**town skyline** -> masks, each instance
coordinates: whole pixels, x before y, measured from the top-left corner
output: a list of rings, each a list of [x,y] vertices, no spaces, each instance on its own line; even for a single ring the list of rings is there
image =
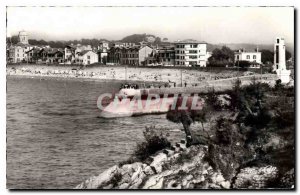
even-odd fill
[[[267,7],[269,8],[259,7],[182,7],[187,11],[181,14],[177,14],[176,7],[130,7],[125,9],[121,7],[49,7],[52,9],[43,9],[43,7],[7,7],[7,36],[17,35],[18,31],[23,30],[27,31],[30,35],[31,39],[51,41],[64,41],[86,39],[94,39],[120,40],[127,35],[148,33],[160,37],[161,39],[166,38],[171,42],[178,40],[189,39],[194,39],[214,44],[243,43],[266,44],[272,44],[275,37],[285,37],[286,43],[294,43],[294,11],[292,7]]]

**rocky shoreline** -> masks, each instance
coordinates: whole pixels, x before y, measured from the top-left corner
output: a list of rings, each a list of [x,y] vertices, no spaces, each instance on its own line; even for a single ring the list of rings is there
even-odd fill
[[[158,152],[150,158],[152,160],[145,162],[137,162],[130,164],[116,165],[108,169],[99,175],[90,178],[75,187],[75,189],[259,189],[266,188],[268,183],[276,178],[278,173],[277,168],[272,166],[258,167],[247,167],[240,170],[234,181],[229,181],[224,178],[220,170],[214,170],[212,166],[204,160],[207,152],[207,146],[201,145],[196,145],[186,148],[184,140],[169,149],[165,149]]]

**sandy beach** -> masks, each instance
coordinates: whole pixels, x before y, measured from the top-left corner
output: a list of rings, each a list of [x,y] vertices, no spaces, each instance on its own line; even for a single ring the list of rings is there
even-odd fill
[[[168,68],[155,68],[127,67],[113,66],[109,67],[105,66],[101,67],[88,67],[81,69],[77,67],[71,66],[60,66],[38,65],[29,65],[26,64],[22,65],[7,65],[6,70],[6,75],[31,76],[53,77],[66,78],[77,78],[99,80],[117,80],[138,81],[142,80],[146,82],[159,82],[168,83],[173,87],[175,82],[177,87],[181,85],[181,75],[182,77],[183,85],[190,86],[197,86],[202,84],[206,82],[214,82],[214,81],[226,79],[238,76],[244,76],[249,75],[249,72],[239,72],[231,70],[213,71],[207,71],[191,69],[192,70],[184,70]]]

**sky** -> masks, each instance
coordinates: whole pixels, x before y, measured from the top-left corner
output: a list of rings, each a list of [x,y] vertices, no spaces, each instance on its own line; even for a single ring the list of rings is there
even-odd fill
[[[294,43],[294,8],[290,7],[7,7],[7,36],[17,35],[19,30],[26,30],[32,39],[57,40],[70,40],[86,38],[94,38],[98,39],[103,38],[110,40],[119,40],[128,35],[144,33],[156,35],[162,38],[167,38],[171,41],[181,40],[190,38],[215,44],[220,43],[243,43],[272,44],[276,37],[284,37],[287,43]]]

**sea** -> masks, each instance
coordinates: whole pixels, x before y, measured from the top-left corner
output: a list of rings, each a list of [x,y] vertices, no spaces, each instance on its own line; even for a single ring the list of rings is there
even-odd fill
[[[99,117],[100,111],[97,107],[97,99],[102,93],[117,92],[122,83],[118,81],[101,81],[76,79],[7,76],[6,103],[6,152],[7,189],[71,189],[92,176],[97,176],[106,169],[127,159],[132,155],[137,144],[144,140],[143,133],[145,127],[154,125],[158,128],[164,129],[170,133],[182,134],[184,132],[177,132],[181,125],[173,123],[167,120],[165,115],[147,115],[131,117],[107,119]]]

